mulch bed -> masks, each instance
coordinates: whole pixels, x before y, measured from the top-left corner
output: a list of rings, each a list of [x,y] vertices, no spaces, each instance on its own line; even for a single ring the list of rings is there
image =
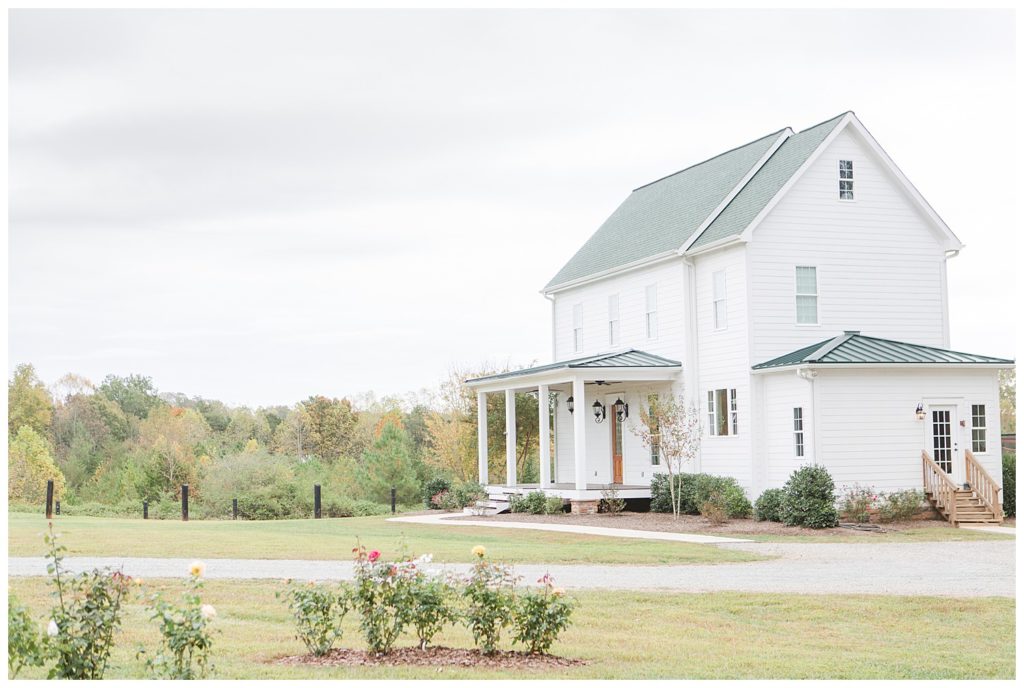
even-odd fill
[[[444,667],[475,667],[505,669],[540,669],[554,667],[579,666],[586,665],[584,661],[562,657],[513,651],[499,651],[489,656],[475,649],[453,648],[438,646],[422,650],[417,647],[396,648],[386,655],[374,655],[364,650],[348,649],[333,649],[326,656],[318,657],[311,654],[288,656],[276,659],[273,663],[280,665],[335,666],[428,666],[440,669]]]

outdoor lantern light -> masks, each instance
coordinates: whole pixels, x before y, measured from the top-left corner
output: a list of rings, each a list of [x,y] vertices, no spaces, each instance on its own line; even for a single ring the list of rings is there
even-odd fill
[[[621,398],[616,400],[613,406],[618,422],[623,422],[628,416],[628,404],[624,403]]]
[[[923,403],[919,403],[916,408],[915,412],[917,420],[925,420],[925,413]]]
[[[601,423],[605,419],[606,415],[606,411],[605,406],[600,403],[599,401],[595,401],[592,407],[596,422]]]
[[[574,398],[571,396],[567,398],[566,403],[567,408],[571,415],[574,411]]]

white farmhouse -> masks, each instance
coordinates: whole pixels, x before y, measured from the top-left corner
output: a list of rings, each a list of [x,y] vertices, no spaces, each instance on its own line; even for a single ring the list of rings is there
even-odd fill
[[[575,511],[591,508],[606,485],[615,483],[622,497],[649,497],[651,476],[665,469],[657,452],[643,446],[628,426],[639,421],[636,409],[656,394],[681,393],[701,410],[704,434],[699,461],[687,470],[735,477],[753,498],[769,487],[781,487],[794,469],[811,461],[826,466],[839,486],[860,483],[883,491],[922,487],[953,522],[1001,520],[1001,469],[998,370],[1014,365],[1009,360],[950,351],[946,263],[962,249],[961,243],[850,111],[798,133],[787,128],[635,189],[542,290],[553,304],[553,364],[467,381],[477,392],[482,421],[487,393],[534,393],[553,401],[553,411],[541,402],[540,485],[517,485],[515,464],[515,405],[507,405],[506,484],[487,487],[493,497],[537,489],[573,500]],[[479,481],[488,485],[488,449],[484,430],[479,437]]]

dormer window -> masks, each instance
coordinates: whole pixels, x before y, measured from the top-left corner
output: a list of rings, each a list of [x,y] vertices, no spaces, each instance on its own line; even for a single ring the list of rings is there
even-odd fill
[[[853,161],[849,160],[839,160],[839,200],[854,200],[853,182],[854,183]]]

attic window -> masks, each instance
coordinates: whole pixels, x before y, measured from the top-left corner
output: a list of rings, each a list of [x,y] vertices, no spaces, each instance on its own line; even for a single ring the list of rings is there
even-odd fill
[[[854,200],[853,183],[853,161],[849,160],[839,160],[839,196],[840,200]]]

